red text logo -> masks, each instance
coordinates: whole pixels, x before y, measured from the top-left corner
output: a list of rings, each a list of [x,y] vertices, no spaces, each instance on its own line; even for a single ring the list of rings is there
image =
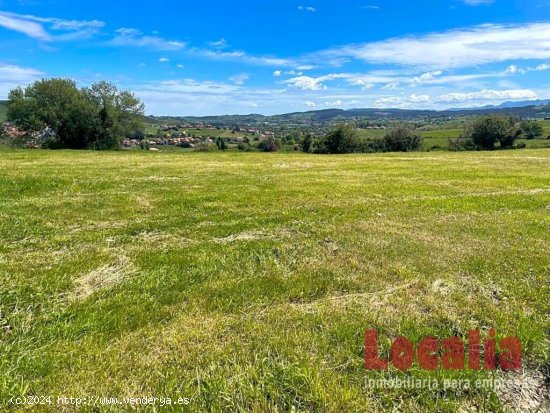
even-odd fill
[[[462,370],[466,369],[475,370],[496,370],[497,366],[503,370],[516,370],[522,368],[522,352],[521,341],[516,337],[507,337],[498,341],[498,355],[494,329],[490,329],[488,338],[481,344],[481,335],[479,330],[473,330],[469,332],[467,344],[467,356],[465,343],[458,337],[447,338],[440,341],[433,337],[425,337],[415,346],[413,342],[404,337],[399,337],[392,342],[389,360],[380,357],[378,351],[378,335],[377,330],[368,330],[365,334],[365,367],[370,370],[384,370],[388,368],[390,361],[397,369],[404,370],[410,369],[416,357],[419,367],[426,370],[435,370],[439,368],[450,370]]]

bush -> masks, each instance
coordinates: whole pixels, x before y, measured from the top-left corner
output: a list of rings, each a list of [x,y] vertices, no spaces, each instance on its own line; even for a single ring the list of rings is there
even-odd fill
[[[401,125],[389,131],[383,139],[384,150],[390,152],[405,152],[416,151],[421,148],[423,141],[422,137],[420,135],[416,134],[407,126]]]
[[[226,144],[224,139],[220,137],[218,137],[215,142],[215,144],[218,148],[219,150],[224,151],[228,149],[228,147]]]
[[[279,149],[278,145],[276,140],[272,138],[268,138],[258,144],[258,149],[264,152],[277,152]]]
[[[195,145],[194,150],[194,151],[201,152],[217,152],[219,151],[218,147],[214,144],[210,143],[199,143]]]
[[[308,134],[304,135],[300,143],[300,147],[302,151],[307,153],[310,152],[313,145],[313,137],[310,133],[306,133]]]
[[[494,150],[497,143],[503,148],[512,148],[515,140],[520,135],[520,130],[515,126],[515,122],[513,118],[500,115],[487,115],[477,119],[466,128],[464,132],[464,137],[472,140],[475,145],[478,149],[489,150]]]
[[[319,143],[316,149],[316,152],[320,153],[339,154],[359,152],[359,141],[356,130],[349,125],[341,125],[329,132]]]
[[[448,149],[451,151],[468,151],[475,150],[476,146],[472,139],[468,138],[460,137],[459,138],[453,139],[452,138],[448,140]]]
[[[520,127],[521,132],[522,132],[526,139],[533,139],[537,137],[542,136],[544,132],[543,126],[539,122],[532,120],[528,120],[521,122]]]

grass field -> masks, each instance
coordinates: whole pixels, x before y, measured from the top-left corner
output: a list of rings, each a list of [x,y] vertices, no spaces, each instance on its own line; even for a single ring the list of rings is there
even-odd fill
[[[504,396],[489,389],[376,389],[368,386],[368,378],[488,378],[493,372],[407,371],[366,372],[363,361],[363,331],[378,328],[383,351],[387,352],[390,340],[401,334],[416,342],[428,334],[442,339],[455,334],[466,340],[469,329],[496,327],[498,337],[518,335],[524,345],[525,376],[540,384],[549,375],[550,179],[550,150],[321,156],[301,154],[225,153],[210,154],[196,153],[0,151],[0,410],[26,410],[8,405],[8,397],[25,395],[190,397],[188,411],[321,412],[403,411],[407,412],[504,411]],[[120,408],[42,406],[26,407],[32,412],[119,412]],[[517,387],[512,387],[512,403],[524,400]],[[136,409],[131,411],[181,411],[181,406],[159,410]]]
[[[424,139],[422,150],[429,150],[435,147],[437,148],[444,149],[448,148],[449,139],[455,139],[461,136],[462,129],[436,129],[432,130],[419,132]],[[525,143],[528,148],[550,148],[550,140],[546,138],[550,135],[550,121],[539,121],[543,124],[544,134],[539,138],[530,140],[524,139],[519,139],[516,143]],[[385,130],[362,130],[358,132],[360,137],[370,139],[376,139],[381,138],[388,132]]]

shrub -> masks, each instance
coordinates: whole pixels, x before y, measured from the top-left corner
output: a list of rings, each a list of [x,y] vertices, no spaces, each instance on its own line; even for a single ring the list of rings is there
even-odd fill
[[[477,119],[466,128],[464,132],[464,137],[472,140],[475,145],[478,149],[489,150],[495,149],[495,145],[499,143],[501,148],[512,148],[515,140],[519,136],[520,131],[516,126],[513,118],[500,115],[487,115]]]
[[[448,149],[451,151],[468,151],[475,150],[476,146],[472,139],[468,138],[461,137],[454,139],[450,138],[448,141]]]
[[[405,152],[416,151],[421,148],[423,141],[422,137],[406,126],[404,125],[400,125],[389,131],[383,139],[384,150],[391,152]]]
[[[521,122],[520,127],[521,132],[522,132],[526,139],[533,139],[537,137],[542,136],[544,132],[543,126],[539,122],[532,120],[528,120]]]
[[[349,125],[341,125],[329,132],[319,143],[315,151],[321,153],[340,154],[358,152],[359,146],[359,142],[356,130]]]
[[[313,138],[311,134],[310,133],[306,133],[308,134],[304,135],[300,143],[300,147],[302,151],[307,153],[310,152],[313,145]]]
[[[258,149],[264,152],[277,152],[279,149],[278,145],[276,140],[272,138],[268,138],[258,144]]]
[[[215,144],[218,148],[219,150],[224,151],[228,149],[227,145],[226,144],[224,139],[220,137],[218,137],[215,142]]]

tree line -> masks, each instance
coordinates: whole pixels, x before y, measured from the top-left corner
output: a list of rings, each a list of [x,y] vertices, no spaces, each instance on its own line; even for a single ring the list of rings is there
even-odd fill
[[[40,143],[42,147],[51,148],[90,149],[103,150],[119,148],[122,140],[129,137],[143,138],[144,105],[132,92],[119,90],[114,84],[102,81],[88,87],[78,88],[74,80],[55,78],[40,80],[24,88],[16,88],[9,93],[7,119],[25,133],[25,137],[37,136],[45,130],[52,131]],[[320,138],[309,133],[289,135],[285,140],[272,138],[259,142],[254,149],[267,152],[275,152],[284,145],[290,145],[299,150],[310,153],[330,154],[419,151],[423,146],[423,138],[409,125],[404,123],[391,129],[381,138],[369,139],[360,137],[354,125],[345,124],[337,126]],[[449,150],[488,150],[517,148],[516,141],[521,136],[530,139],[543,135],[543,129],[540,123],[528,120],[520,123],[511,117],[495,114],[478,117],[466,127],[459,138],[449,140]],[[196,150],[225,150],[229,148],[223,138],[218,138],[214,145],[196,148]],[[243,143],[238,146],[239,151],[253,148]]]
[[[423,143],[423,137],[405,123],[391,129],[381,138],[369,139],[359,137],[356,127],[346,124],[337,126],[320,139],[315,139],[312,134],[306,133],[300,141],[300,149],[305,152],[332,154],[384,152],[408,152],[421,150]],[[489,150],[523,148],[525,144],[516,144],[517,140],[523,136],[527,139],[532,139],[542,136],[544,131],[542,126],[539,122],[532,120],[526,120],[519,123],[512,117],[495,114],[491,114],[477,118],[466,126],[462,132],[460,137],[456,139],[449,139],[449,150]]]

